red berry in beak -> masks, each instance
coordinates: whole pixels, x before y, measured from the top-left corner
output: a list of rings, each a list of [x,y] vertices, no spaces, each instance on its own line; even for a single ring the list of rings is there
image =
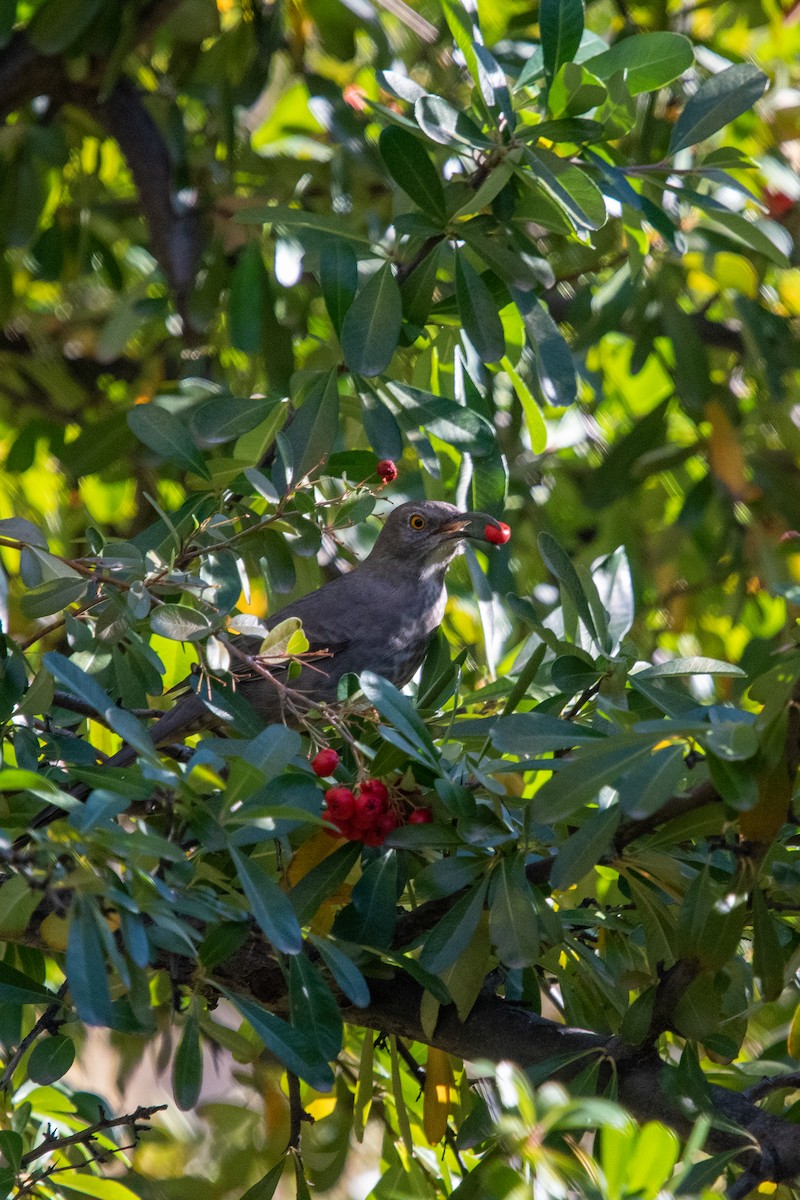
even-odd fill
[[[507,543],[511,536],[511,530],[509,526],[502,522],[498,522],[497,526],[493,525],[487,524],[484,530],[485,539],[492,544],[501,545]]]
[[[324,748],[317,752],[311,762],[312,769],[316,775],[322,778],[331,776],[339,764],[339,756],[337,752],[330,748]]]
[[[388,459],[377,462],[376,473],[384,484],[392,483],[398,476],[398,469],[394,461]]]

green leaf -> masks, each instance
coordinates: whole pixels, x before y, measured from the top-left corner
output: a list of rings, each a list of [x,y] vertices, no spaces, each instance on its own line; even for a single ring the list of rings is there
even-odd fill
[[[762,998],[767,1001],[777,1000],[782,992],[784,984],[784,961],[774,919],[769,909],[765,896],[759,887],[755,887],[751,895],[753,930],[753,971],[758,980]]]
[[[103,5],[105,0],[48,0],[37,8],[25,31],[27,38],[35,48],[45,55],[60,55],[76,42],[94,21]]]
[[[391,945],[396,922],[397,884],[397,854],[389,849],[371,861],[353,888],[351,896],[351,905],[340,914],[334,926],[334,933],[365,946],[387,948]]]
[[[266,273],[259,243],[252,239],[246,243],[240,253],[232,274],[228,307],[228,313],[231,343],[237,349],[247,354],[256,354],[261,347],[264,318],[264,295],[263,286]]]
[[[172,1077],[173,1094],[177,1105],[183,1111],[190,1111],[196,1107],[203,1081],[203,1063],[198,1018],[194,1001],[183,1029],[173,1062]]]
[[[661,663],[650,666],[638,672],[637,676],[645,680],[663,677],[688,676],[704,674],[723,676],[744,677],[746,673],[739,667],[719,660],[702,656],[693,656],[667,660]]]
[[[381,374],[388,366],[398,345],[402,320],[402,304],[399,289],[390,264],[385,263],[370,279],[354,300],[343,321],[340,340],[346,364],[353,373],[369,377]]]
[[[686,748],[680,744],[656,750],[651,757],[623,776],[617,783],[622,811],[635,820],[645,819],[661,809],[666,802],[680,791],[687,770],[684,758]]]
[[[0,960],[0,1004],[54,1004],[58,1005],[63,1003],[56,994],[21,972]],[[9,885],[6,883],[1,891]],[[2,931],[6,932],[5,924]]]
[[[455,261],[455,285],[459,316],[466,333],[479,355],[484,362],[496,362],[505,354],[505,341],[503,327],[492,295],[482,278],[463,254],[456,250]]]
[[[643,92],[653,91],[671,82],[692,66],[694,56],[691,42],[683,35],[665,31],[638,32],[617,42],[604,52],[586,60],[585,65],[595,76],[605,81],[619,71],[625,71],[625,85],[630,94],[635,96]]]
[[[395,403],[397,417],[405,429],[422,428],[460,451],[480,456],[493,452],[496,448],[495,431],[487,419],[472,409],[451,400],[393,380],[387,386],[387,393]]]
[[[579,830],[568,838],[559,849],[551,874],[551,882],[554,887],[563,890],[572,884],[576,884],[601,861],[603,855],[611,844],[620,822],[621,814],[618,807],[591,812]]]
[[[535,296],[514,289],[512,296],[523,318],[528,340],[533,350],[540,387],[547,403],[556,406],[564,406],[573,403],[577,396],[577,378],[571,351],[557,325],[542,302]]]
[[[93,898],[78,894],[72,905],[66,957],[66,975],[71,998],[81,1020],[88,1025],[113,1026],[113,1014],[108,980],[106,971],[104,947],[98,924],[103,919]]]
[[[213,626],[208,617],[200,611],[181,604],[164,604],[153,609],[150,615],[150,626],[157,635],[176,641],[201,641],[211,633]]]
[[[668,152],[673,155],[683,148],[694,145],[707,138],[751,108],[762,95],[768,83],[768,77],[751,63],[740,63],[729,67],[707,80],[687,103],[673,129]]]
[[[601,191],[584,171],[543,147],[525,149],[524,158],[531,170],[518,170],[518,177],[527,185],[543,189],[562,211],[577,231],[596,230],[602,227],[607,219],[605,204]]]
[[[438,270],[438,255],[434,252],[430,252],[403,281],[400,288],[404,319],[415,325],[421,326],[426,322],[431,308]]]
[[[294,887],[289,894],[289,899],[299,920],[304,923],[311,920],[323,902],[341,886],[360,857],[362,849],[361,843],[348,842],[329,855],[309,871]]]
[[[587,747],[543,785],[536,797],[536,818],[545,823],[553,823],[569,817],[585,804],[595,799],[602,787],[613,784],[628,769],[644,758],[649,758],[652,752],[651,738],[644,742],[634,735],[625,735],[607,740],[607,746],[603,750]]]
[[[269,401],[265,399],[250,400],[227,396],[211,398],[192,410],[189,421],[194,436],[201,442],[209,446],[221,444],[230,441],[255,428],[279,405],[280,401]]]
[[[529,885],[525,876],[523,854],[517,854],[512,857],[503,857],[498,870],[493,871],[489,893],[489,929],[492,942],[500,961],[510,968],[523,968],[531,965],[539,955],[539,938],[538,917]]]
[[[583,0],[541,0],[539,8],[539,24],[545,69],[548,79],[552,79],[562,64],[573,59],[580,45],[584,26]]]
[[[23,595],[21,605],[24,614],[34,620],[66,609],[70,604],[82,600],[88,588],[88,581],[82,579],[76,580],[65,578],[48,581]]]
[[[93,677],[83,670],[73,661],[52,650],[43,656],[43,662],[49,672],[75,696],[91,704],[113,730],[145,757],[154,760],[156,756],[153,744],[142,722],[132,713],[113,704],[109,696]]]
[[[60,1035],[53,1035],[39,1042],[35,1045],[28,1060],[27,1070],[31,1079],[42,1085],[48,1085],[63,1077],[71,1067],[75,1058],[75,1046],[70,1038]]]
[[[455,108],[442,98],[438,96],[426,94],[417,100],[414,107],[416,119],[422,130],[435,142],[456,148],[466,144],[474,149],[489,150],[493,148],[493,143],[479,128],[465,112]]]
[[[479,84],[479,65],[477,52],[483,40],[477,18],[477,6],[474,0],[468,0],[468,5],[463,5],[456,0],[441,0],[441,5],[446,21],[456,45],[463,55],[469,72],[474,83]]]
[[[335,367],[327,372],[314,374],[305,384],[298,398],[299,405],[291,422],[280,436],[282,480],[273,475],[280,489],[284,492],[323,464],[328,458],[338,433],[339,419],[338,372]],[[356,301],[347,314],[348,319],[358,301]]]
[[[514,131],[516,120],[505,73],[493,56],[477,40],[473,46],[477,69],[477,84],[488,109],[500,124],[510,131]]]
[[[242,1195],[241,1200],[272,1200],[279,1184],[285,1165],[286,1159],[284,1158]]]
[[[492,744],[501,752],[515,754],[521,757],[572,748],[586,742],[608,746],[608,740],[595,730],[577,723],[560,719],[549,714],[534,711],[502,717],[490,724]],[[461,727],[458,723],[454,728],[457,736],[465,736],[460,733]]]
[[[421,966],[431,973],[438,974],[450,967],[464,951],[472,939],[483,911],[488,887],[488,880],[484,878],[457,900],[442,918],[426,936],[419,960]]]
[[[706,213],[698,224],[698,229],[707,229],[723,235],[735,244],[746,247],[760,254],[779,267],[787,268],[790,263],[785,251],[768,233],[776,226],[765,222],[763,227],[740,213],[727,211],[723,213]]]
[[[0,519],[0,538],[6,538],[23,542],[33,547],[44,550],[48,550],[48,543],[46,537],[36,525],[26,519],[17,517]]]
[[[253,916],[267,938],[277,950],[294,956],[302,950],[302,936],[296,915],[289,898],[259,864],[235,849],[230,850],[231,855]]]
[[[359,678],[361,688],[369,702],[375,706],[382,717],[391,722],[394,726],[412,746],[418,747],[418,752],[432,768],[438,769],[438,754],[427,728],[408,697],[387,680],[371,671],[364,671]]]
[[[356,295],[358,283],[358,269],[357,258],[349,242],[339,238],[325,237],[320,258],[320,279],[325,304],[337,335],[341,335],[342,325],[346,314]]]
[[[329,1060],[335,1059],[341,1049],[343,1025],[338,1006],[330,989],[318,971],[305,955],[301,954],[291,959],[289,981],[290,1006],[293,1026],[303,1030],[305,1035],[317,1048],[322,1058]]]
[[[599,639],[592,612],[577,572],[568,555],[552,535],[542,530],[537,540],[539,552],[544,563],[558,581],[574,605],[590,636],[598,643]]]
[[[208,468],[193,443],[183,423],[172,413],[153,402],[135,406],[127,415],[127,423],[134,435],[145,445],[159,456],[199,475],[206,480],[211,480]]]
[[[362,973],[349,956],[341,950],[331,940],[310,934],[309,939],[315,947],[340,988],[356,1007],[366,1007],[370,1001],[369,987]]]
[[[380,152],[392,177],[421,210],[429,215],[436,222],[444,226],[447,219],[447,211],[442,184],[436,169],[417,137],[402,128],[391,126],[381,132],[379,143]]]
[[[312,1087],[324,1092],[330,1091],[333,1084],[333,1076],[328,1063],[320,1059],[316,1046],[298,1029],[273,1014],[257,1002],[228,989],[216,982],[218,988],[250,1024],[267,1049],[289,1070],[305,1081]]]

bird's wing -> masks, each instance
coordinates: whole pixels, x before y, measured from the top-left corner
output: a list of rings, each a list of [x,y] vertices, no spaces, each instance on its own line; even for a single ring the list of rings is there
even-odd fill
[[[351,630],[348,626],[348,612],[347,593],[349,589],[333,586],[343,583],[344,579],[334,582],[293,602],[269,618],[264,624],[269,631],[291,617],[299,618],[309,646],[306,656],[317,655],[331,657],[346,651],[351,641]],[[249,636],[235,638],[235,644],[252,657],[257,657],[263,638]]]

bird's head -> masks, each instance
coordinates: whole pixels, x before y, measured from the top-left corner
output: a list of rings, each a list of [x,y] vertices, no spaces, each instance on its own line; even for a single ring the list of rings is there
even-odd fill
[[[374,562],[389,560],[417,563],[420,568],[434,564],[446,566],[460,551],[466,539],[486,543],[507,541],[509,528],[486,513],[460,510],[452,504],[438,501],[411,501],[397,506],[389,515],[369,557]]]

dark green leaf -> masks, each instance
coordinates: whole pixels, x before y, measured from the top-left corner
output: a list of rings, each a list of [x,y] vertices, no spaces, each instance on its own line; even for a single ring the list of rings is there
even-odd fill
[[[288,954],[296,955],[302,950],[302,936],[295,912],[288,897],[269,876],[259,864],[233,848],[230,852],[253,916],[268,939],[276,949]]]
[[[362,973],[349,956],[345,953],[331,940],[310,934],[309,939],[317,949],[326,966],[333,976],[338,986],[356,1007],[366,1007],[370,1001],[369,987]]]
[[[210,479],[208,468],[193,443],[183,423],[172,413],[154,403],[138,405],[127,413],[127,422],[131,430],[140,441],[161,457],[173,462],[187,470],[193,471],[205,479]]]
[[[489,880],[482,879],[453,905],[446,914],[426,936],[419,964],[432,973],[437,974],[444,971],[456,961],[469,944],[474,934],[484,908]]]
[[[26,29],[26,36],[37,50],[46,55],[59,55],[71,47],[89,27],[102,7],[105,0],[48,0],[37,8]]]
[[[607,745],[607,739],[591,728],[555,717],[546,713],[528,712],[502,717],[492,724],[490,729],[492,742],[497,750],[522,757],[572,748],[585,742]],[[460,725],[455,725],[456,736],[459,736]]]
[[[304,923],[310,920],[327,897],[335,892],[345,880],[361,855],[362,847],[360,843],[348,842],[329,855],[309,871],[294,887],[289,894],[291,904],[300,921]]]
[[[329,1060],[335,1059],[341,1049],[343,1028],[341,1015],[331,990],[318,971],[304,954],[299,954],[291,960],[289,982],[290,1006],[293,1026],[303,1030],[305,1035],[317,1048],[322,1058]]]
[[[335,368],[327,372],[315,374],[304,387],[298,399],[299,405],[294,418],[279,437],[283,477],[279,484],[280,490],[285,491],[325,462],[333,446],[338,432],[339,414],[339,401],[337,383],[337,372]],[[348,311],[348,319],[353,309]]]
[[[285,1165],[285,1159],[282,1159],[260,1180],[245,1192],[240,1200],[272,1200],[279,1184]]]
[[[462,253],[457,251],[455,258],[455,277],[456,293],[459,315],[465,331],[476,350],[484,362],[497,362],[505,352],[505,341],[502,324],[492,295],[481,277]]]
[[[360,677],[360,683],[365,696],[377,709],[381,716],[390,721],[395,728],[413,745],[417,746],[423,758],[435,769],[438,765],[438,754],[426,726],[417,713],[410,699],[402,693],[390,682],[370,671],[364,671]]]
[[[546,567],[550,570],[571,600],[590,635],[595,641],[599,640],[590,606],[577,572],[568,555],[552,535],[543,530],[539,535],[538,542],[539,552]]]
[[[189,421],[193,433],[198,440],[208,446],[221,444],[239,437],[259,425],[280,402],[263,399],[252,400],[229,397],[211,398],[192,410]]]
[[[35,1045],[28,1061],[28,1073],[31,1079],[40,1084],[47,1085],[60,1079],[71,1067],[75,1058],[75,1046],[71,1039],[61,1035],[56,1035],[46,1038]]]
[[[583,0],[541,0],[539,11],[540,34],[543,52],[545,71],[551,80],[562,64],[573,59],[580,45],[584,25]]]
[[[26,975],[4,962],[0,962],[0,1003],[27,1004],[61,1004],[62,1002],[54,993]],[[11,932],[13,928],[4,924],[4,931]]]
[[[550,878],[553,886],[562,890],[580,881],[593,867],[599,863],[612,842],[620,821],[620,809],[615,807],[591,813],[577,832],[572,834],[562,845],[557,854]]]
[[[250,1024],[267,1049],[289,1070],[305,1081],[312,1087],[324,1092],[330,1091],[333,1083],[333,1076],[327,1063],[321,1059],[315,1046],[301,1031],[270,1012],[257,1002],[227,989],[223,985],[217,984],[220,990]]]
[[[381,133],[379,141],[380,152],[393,179],[419,207],[437,222],[443,225],[447,218],[447,213],[443,188],[437,171],[419,140],[407,131],[398,127],[387,127]]]
[[[66,955],[66,974],[71,998],[82,1021],[89,1025],[113,1026],[113,1016],[111,999],[105,963],[105,954],[98,924],[103,919],[92,898],[78,894],[73,902]]]
[[[529,885],[525,876],[523,854],[517,854],[512,857],[504,857],[498,869],[492,873],[489,895],[489,926],[492,943],[501,962],[510,968],[523,968],[531,965],[539,955],[538,917]]]
[[[387,850],[369,864],[352,890],[351,905],[340,914],[334,926],[334,934],[370,947],[389,947],[392,941],[396,920],[397,886],[397,854],[392,850]]]
[[[739,677],[745,676],[745,672],[735,665],[718,660],[701,656],[670,659],[658,664],[647,667],[638,673],[645,680],[656,678],[706,674]]]
[[[399,289],[390,265],[386,262],[370,279],[358,294],[348,310],[343,322],[340,339],[345,360],[349,369],[356,374],[372,377],[382,373],[390,363],[398,344],[402,319],[402,304]]]
[[[195,1108],[199,1097],[203,1078],[203,1066],[198,1019],[193,1005],[182,1032],[173,1063],[172,1080],[173,1092],[176,1103],[181,1110],[189,1111]]]
[[[537,374],[542,392],[548,404],[562,406],[573,403],[577,395],[577,379],[571,351],[566,341],[544,305],[539,299],[531,294],[514,290],[512,294],[524,321],[528,340],[534,353]]]
[[[196,641],[204,639],[211,633],[213,626],[208,617],[200,611],[181,604],[165,604],[152,609],[150,616],[150,624],[153,632],[163,637],[177,641]]]
[[[634,735],[625,735],[607,739],[607,745],[601,749],[587,747],[543,785],[536,797],[536,819],[546,823],[552,823],[569,817],[585,804],[595,799],[602,787],[613,784],[627,770],[652,754],[651,739],[644,741]]]
[[[686,147],[694,145],[710,136],[751,108],[762,95],[768,83],[768,77],[751,63],[740,63],[729,67],[708,79],[687,103],[673,129],[668,149],[671,155]]]
[[[342,239],[329,237],[324,239],[320,260],[320,277],[323,295],[328,312],[338,337],[340,335],[345,315],[356,295],[358,282],[358,266],[356,256],[350,243]]]
[[[263,323],[263,282],[266,273],[259,243],[253,240],[246,243],[240,253],[232,275],[229,300],[229,314],[230,335],[233,346],[247,354],[256,354],[261,346]]]
[[[784,961],[774,919],[769,909],[765,896],[759,887],[755,887],[751,895],[753,928],[753,970],[759,982],[762,998],[767,1001],[777,1000],[783,990],[784,982]]]
[[[477,66],[477,82],[482,96],[489,110],[497,120],[502,122],[506,129],[513,131],[515,126],[515,117],[505,73],[493,56],[476,40],[473,49]]]
[[[493,147],[492,141],[485,135],[466,113],[455,108],[442,98],[438,96],[426,94],[417,100],[414,107],[416,118],[421,128],[433,141],[456,148],[465,144],[474,149],[489,150]]]
[[[492,452],[496,446],[495,433],[490,423],[477,412],[453,401],[392,380],[387,386],[388,393],[397,404],[397,417],[406,430],[416,427],[422,428],[461,451],[478,456]]]
[[[51,580],[29,591],[22,597],[21,604],[24,614],[34,620],[55,613],[82,599],[88,589],[88,581],[81,579],[76,580],[64,578]]]

